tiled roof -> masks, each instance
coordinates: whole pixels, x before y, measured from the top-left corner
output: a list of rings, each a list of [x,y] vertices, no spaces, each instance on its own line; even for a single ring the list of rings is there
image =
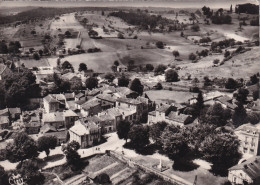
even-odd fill
[[[9,123],[9,117],[7,116],[0,116],[0,124],[4,124]]]
[[[63,111],[63,116],[66,117],[78,117],[78,115],[74,112],[71,110],[67,110]]]
[[[45,97],[44,96],[44,100],[45,100],[50,103],[59,103],[59,101],[55,99],[55,98],[50,95],[49,95]]]
[[[136,105],[143,103],[135,99],[127,98],[118,98],[116,101],[118,102],[130,104],[135,105]]]
[[[57,130],[55,127],[48,124],[45,124],[45,125],[40,128],[42,129],[40,129],[42,133],[46,133],[51,131],[52,132],[56,132]]]
[[[178,114],[176,113],[177,112],[171,111],[168,116],[169,119],[180,123],[184,123],[189,116],[184,114]]]
[[[99,127],[98,125],[93,122],[88,122],[86,123],[82,120],[78,120],[73,127],[70,128],[70,132],[71,131],[76,134],[80,136],[84,135],[88,135],[90,134],[90,130],[93,129],[98,129]]]
[[[168,111],[168,110],[171,106],[172,105],[164,104],[162,105],[158,108],[155,110],[159,112],[164,112],[164,113]]]
[[[82,100],[75,101],[76,104],[81,105],[87,102],[88,101],[84,99],[80,99]]]
[[[48,133],[44,133],[45,136],[56,136],[56,138],[61,139],[66,139],[67,137],[67,133],[68,133],[65,129],[64,131],[52,132]]]
[[[111,102],[115,103],[116,101],[116,100],[112,95],[108,94],[101,94],[96,97],[96,98],[110,102]]]
[[[74,110],[78,109],[76,107],[76,103],[73,101],[67,101],[67,102],[69,109]]]
[[[65,120],[63,114],[63,112],[56,112],[52,113],[49,113],[43,114],[43,122],[61,122]]]
[[[9,108],[10,115],[11,114],[21,114],[21,109],[16,107],[17,108]]]
[[[0,64],[0,75],[6,70],[7,66],[3,64]]]
[[[8,108],[6,108],[1,110],[0,111],[0,115],[6,114],[10,113],[9,112]]]
[[[74,99],[74,94],[72,93],[65,93],[64,95],[66,99]]]
[[[244,162],[230,168],[229,171],[234,170],[242,170],[250,177],[254,180],[259,178],[260,176],[260,156],[255,156],[251,158],[250,158]]]
[[[74,96],[77,98],[81,98],[85,96],[83,93],[79,93]]]
[[[89,101],[88,101],[83,104],[82,105],[82,109],[87,110],[88,110],[101,104],[97,101],[99,100],[94,99]]]

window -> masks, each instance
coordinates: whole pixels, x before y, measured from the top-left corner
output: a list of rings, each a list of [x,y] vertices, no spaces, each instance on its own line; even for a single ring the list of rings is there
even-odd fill
[[[236,182],[236,177],[233,177],[233,182]]]

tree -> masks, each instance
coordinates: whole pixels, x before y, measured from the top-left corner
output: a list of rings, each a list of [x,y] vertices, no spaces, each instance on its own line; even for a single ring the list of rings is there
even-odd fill
[[[255,102],[258,98],[259,100],[260,91],[259,90],[255,90],[254,92],[253,90],[253,99]]]
[[[172,69],[170,69],[166,71],[165,76],[166,82],[177,82],[179,79],[178,73],[174,70]]]
[[[33,56],[34,59],[36,60],[40,60],[40,57],[38,53],[34,53]]]
[[[165,65],[161,64],[157,66],[154,70],[155,75],[159,75],[164,74],[165,71],[167,67]]]
[[[258,83],[259,81],[259,80],[256,74],[255,74],[250,77],[250,81],[252,84],[253,85]]]
[[[146,70],[149,71],[153,71],[154,70],[154,66],[151,64],[146,64]]]
[[[248,90],[244,88],[240,88],[236,94],[235,92],[233,96],[236,98],[237,101],[243,104],[245,104],[246,100],[247,102],[247,97],[249,93],[249,91]]]
[[[72,170],[77,170],[81,168],[82,166],[82,161],[80,157],[80,156],[77,151],[80,147],[79,143],[75,141],[73,141],[66,145],[62,150],[64,153],[66,157],[67,163],[70,167],[71,165]]]
[[[180,53],[176,50],[174,50],[173,53],[174,58],[175,56],[175,60],[177,56],[178,58],[180,55]]]
[[[162,90],[163,88],[162,84],[158,82],[155,86],[154,86],[156,90]]]
[[[220,127],[218,126],[224,126],[228,123],[227,122],[231,117],[231,113],[229,109],[224,109],[219,103],[215,103],[205,110],[201,112],[200,119],[201,123],[210,124]]]
[[[180,127],[173,125],[172,125],[165,128],[161,136],[163,145],[162,144],[163,150],[166,153],[170,159],[178,161],[181,158],[189,151],[188,146],[185,138]]]
[[[161,139],[162,141],[162,137],[161,137],[164,130],[167,126],[168,124],[165,122],[158,122],[154,124],[149,127],[149,133],[150,137],[153,139],[155,145],[161,147],[163,143],[162,143]]]
[[[128,86],[130,79],[126,78],[124,75],[119,78],[118,79],[118,86],[121,87],[128,87]]]
[[[208,135],[201,144],[201,152],[206,160],[207,160],[213,163],[212,170],[214,174],[225,175],[227,175],[227,169],[237,164],[241,157],[241,155],[239,152],[239,146],[240,146],[238,138],[235,136],[233,132],[229,130],[225,130],[225,128],[223,128],[215,131],[215,133],[211,134]]]
[[[226,52],[225,50],[224,57],[226,58],[230,56],[230,52],[227,50]]]
[[[110,184],[111,184],[111,181],[109,175],[105,174],[107,173],[102,173],[98,175],[97,175],[94,180],[95,183],[100,184],[107,184],[105,185]]]
[[[104,77],[107,81],[108,79],[108,82],[114,82],[112,81],[116,78],[115,77],[112,73],[106,73]]]
[[[247,115],[247,119],[250,123],[255,125],[255,124],[259,123],[260,119],[260,114],[255,112],[249,112]]]
[[[196,105],[196,109],[198,112],[199,114],[200,112],[204,106],[204,101],[202,92],[201,90],[198,94],[197,98],[195,99],[197,100]]]
[[[132,126],[129,132],[128,137],[129,137],[131,146],[135,148],[136,150],[140,150],[144,147],[149,144],[149,133],[148,128],[144,127],[146,126],[139,125],[136,125]]]
[[[98,32],[97,32],[94,30],[90,30],[89,33],[88,33],[90,38],[94,38],[98,37]]]
[[[64,62],[63,62],[61,67],[62,67],[63,70],[69,69],[73,69],[73,67],[70,62],[66,61]]]
[[[122,33],[118,33],[117,37],[120,39],[124,39],[124,35]]]
[[[127,143],[128,136],[130,129],[131,125],[130,122],[123,120],[119,122],[117,128],[117,134],[120,139],[125,139]]]
[[[247,114],[245,109],[242,103],[240,102],[239,102],[237,107],[236,107],[232,116],[232,120],[234,125],[237,127],[247,122]]]
[[[79,70],[79,72],[83,71],[87,71],[87,65],[84,63],[80,63],[79,66],[78,72]]]
[[[164,49],[164,43],[161,41],[157,41],[156,43],[156,47],[160,49]]]
[[[67,30],[65,33],[65,36],[68,37],[66,38],[71,37],[71,35],[70,31]]]
[[[74,77],[69,81],[70,85],[70,90],[74,92],[78,92],[83,89],[82,81],[81,78],[77,77]]]
[[[119,66],[119,62],[118,61],[114,61],[114,65],[117,66]]]
[[[20,132],[19,134],[18,132],[14,139],[13,143],[8,143],[8,145],[6,147],[6,152],[7,159],[11,161],[12,162],[16,162],[21,161],[22,163],[25,159],[29,159],[37,157],[39,155],[37,145],[35,141],[24,132]]]
[[[207,77],[209,76],[205,76],[204,79],[204,86],[211,86],[212,85],[212,81]]]
[[[0,42],[0,54],[7,54],[8,52],[8,48],[5,42],[1,41]]]
[[[197,56],[193,53],[192,52],[189,56],[189,60],[193,60],[192,61],[196,60]]]
[[[28,160],[27,160],[22,163],[19,163],[17,167],[17,170],[19,174],[21,174],[22,177],[26,177],[26,184],[30,185],[43,184],[44,182],[45,177],[44,176],[39,170],[39,169],[38,165],[36,161]]]
[[[191,28],[194,32],[198,32],[200,29],[199,25],[197,24],[193,25],[192,24]]]
[[[228,89],[236,89],[238,84],[237,81],[232,78],[228,78],[227,82],[225,84],[225,88]]]
[[[230,9],[230,13],[233,13],[233,10],[232,5],[231,3]]]
[[[134,60],[129,60],[128,63],[128,71],[130,71],[134,68],[134,64],[135,64]]]
[[[213,64],[217,65],[218,63],[219,65],[220,60],[219,59],[215,59],[213,62]]]
[[[137,78],[135,78],[131,83],[130,88],[131,90],[137,92],[140,96],[143,92],[143,88],[144,88],[139,79]]]
[[[8,175],[2,166],[0,164],[0,184],[3,185],[8,185],[9,184],[8,179]]]
[[[85,84],[87,89],[90,89],[91,90],[98,87],[98,79],[94,77],[91,77],[87,79]]]
[[[49,156],[50,150],[50,149],[54,149],[57,145],[57,138],[54,136],[43,136],[39,138],[37,142],[38,148],[38,149],[40,152],[45,151],[47,157]]]

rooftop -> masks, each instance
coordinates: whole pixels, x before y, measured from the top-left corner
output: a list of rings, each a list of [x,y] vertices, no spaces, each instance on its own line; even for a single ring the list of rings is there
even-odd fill
[[[244,171],[247,175],[253,179],[253,180],[259,178],[260,176],[260,156],[255,156],[251,158],[250,158],[244,162],[241,163],[237,165],[230,168],[229,171],[232,170],[240,170]]]
[[[118,98],[116,101],[118,102],[130,104],[135,105],[136,105],[143,103],[135,99],[127,98]]]

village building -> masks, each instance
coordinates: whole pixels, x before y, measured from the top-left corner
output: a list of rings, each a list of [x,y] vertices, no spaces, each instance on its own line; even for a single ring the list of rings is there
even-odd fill
[[[144,109],[143,108],[143,104],[142,102],[135,99],[125,98],[118,98],[116,101],[116,107],[120,109],[119,110],[123,108],[132,108],[134,110],[135,114],[135,118],[132,119],[136,120],[141,120],[141,117],[142,119]],[[126,113],[125,111],[124,114]]]
[[[43,102],[44,108],[46,113],[50,113],[55,112],[61,109],[64,109],[66,105],[66,99],[64,95],[62,94],[49,94],[49,95],[43,98]]]
[[[123,65],[119,65],[118,67],[117,65],[117,72],[127,72],[128,70],[127,66]]]
[[[9,108],[9,110],[10,116],[12,120],[16,120],[19,119],[22,113],[21,109],[17,107],[15,108]]]
[[[78,119],[78,115],[74,112],[71,110],[65,110],[62,112],[58,112],[44,113],[43,116],[42,121],[44,125],[47,124],[51,125],[49,126],[53,126],[57,129],[62,128],[69,128],[74,125],[75,121]]]
[[[93,122],[90,122],[82,120],[78,120],[75,124],[74,126],[69,129],[70,138],[69,142],[75,141],[79,143],[81,148],[85,148],[91,146],[92,146],[97,143],[100,142],[101,138],[101,129],[99,125]]]
[[[251,158],[250,158],[247,160],[230,168],[228,171],[228,179],[233,185],[242,184],[260,184],[260,156],[255,156]]]
[[[41,126],[41,122],[39,113],[38,113],[34,111],[25,111],[25,113],[24,111],[20,117],[20,122],[24,125],[25,129],[25,132],[28,134],[38,134],[40,130]]]
[[[102,109],[100,102],[95,98],[94,98],[92,99],[89,101],[88,101],[81,105],[81,109],[80,110],[82,117],[86,117],[96,115],[103,110]]]
[[[259,123],[255,125],[250,124],[246,124],[242,125],[235,130],[235,133],[240,141],[240,151],[244,154],[255,155],[255,156],[260,154],[260,123]]]
[[[112,94],[101,94],[95,97],[99,100],[99,101],[101,105],[103,110],[109,109],[110,108],[115,107],[116,103],[116,97]]]
[[[148,117],[148,123],[149,125],[154,124],[158,122],[166,122],[170,124],[181,126],[183,126],[187,124],[192,122],[192,117],[189,115],[181,114],[178,110],[178,106],[176,106],[173,104],[160,104],[156,109],[155,111],[149,112]]]
[[[10,123],[9,118],[8,116],[0,116],[0,129],[7,129],[8,128]]]
[[[0,79],[1,81],[4,77],[5,76],[12,73],[12,71],[5,65],[0,63]]]

